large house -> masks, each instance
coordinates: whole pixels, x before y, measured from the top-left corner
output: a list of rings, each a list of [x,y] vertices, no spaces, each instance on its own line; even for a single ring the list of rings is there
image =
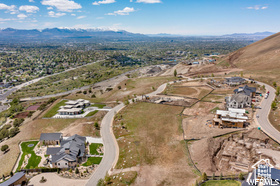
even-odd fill
[[[43,145],[59,145],[61,143],[62,139],[62,133],[41,133],[40,140],[40,144]]]
[[[61,140],[60,147],[49,147],[47,148],[46,155],[50,155],[48,159],[50,163],[51,167],[58,168],[72,168],[76,167],[76,165],[82,161],[84,161],[86,157],[86,150],[85,146],[86,138],[76,134],[72,136]]]
[[[11,178],[6,181],[2,183],[0,183],[0,186],[16,186],[27,185],[27,179],[25,175],[25,172],[21,171],[23,172],[18,172],[14,174]]]
[[[225,78],[225,83],[231,86],[235,86],[243,84],[247,81],[246,80],[240,77],[231,77],[229,78]]]
[[[225,99],[226,103],[226,108],[233,108],[237,109],[240,108],[251,107],[252,100],[250,96],[243,94],[235,94],[230,97],[226,97]]]
[[[247,122],[248,118],[249,117],[244,114],[246,113],[245,109],[234,109],[230,108],[226,111],[227,110],[217,110],[213,120],[213,124],[217,125],[221,128],[242,128],[246,125],[243,125]]]
[[[88,106],[90,106],[90,102],[87,100],[81,99],[80,99],[73,101],[74,100],[70,100],[65,103],[67,105],[60,107],[60,109],[58,111],[59,115],[77,115],[81,114],[84,108]]]
[[[254,87],[250,87],[246,85],[242,87],[238,87],[240,88],[234,90],[234,93],[237,94],[244,94],[253,98],[254,96],[255,98],[256,92],[256,88]]]

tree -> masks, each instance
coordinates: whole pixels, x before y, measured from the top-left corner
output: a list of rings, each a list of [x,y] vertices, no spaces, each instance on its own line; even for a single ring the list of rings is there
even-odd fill
[[[244,178],[243,174],[241,172],[238,177],[239,180],[243,180]]]
[[[11,178],[13,176],[13,172],[11,170],[10,174]]]
[[[174,77],[178,76],[177,75],[177,70],[175,68],[174,73]]]
[[[277,104],[274,100],[271,105],[271,107],[274,111],[277,107]]]
[[[94,124],[95,129],[98,130],[100,129],[99,125],[96,121]]]
[[[195,186],[199,186],[199,185],[197,181],[197,179],[195,185]]]
[[[202,175],[202,180],[206,181],[207,179],[207,174],[204,172]]]
[[[17,127],[13,127],[15,128],[10,129],[9,134],[10,137],[14,137],[16,134],[20,132],[19,128]]]
[[[223,174],[221,172],[219,179],[222,180],[223,178]]]
[[[75,174],[79,174],[79,169],[77,167],[75,170]]]
[[[121,86],[118,86],[118,89],[121,89]]]
[[[212,180],[215,180],[215,173],[213,173],[212,178]]]
[[[280,87],[278,86],[275,93],[277,97],[278,95],[279,97],[280,91]]]
[[[214,74],[212,73],[211,77],[214,77]]]
[[[243,77],[243,71],[241,71],[240,74],[241,77]]]
[[[103,179],[99,179],[97,185],[98,186],[105,186],[104,181]]]
[[[84,89],[83,94],[87,94],[87,91],[85,90]]]
[[[273,86],[276,87],[277,85],[277,83],[275,82],[273,82]]]
[[[7,145],[3,145],[1,148],[2,153],[3,152],[6,152],[9,148],[9,146]]]

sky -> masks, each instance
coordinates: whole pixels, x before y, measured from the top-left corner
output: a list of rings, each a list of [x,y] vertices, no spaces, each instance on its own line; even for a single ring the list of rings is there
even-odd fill
[[[186,35],[218,35],[236,33],[250,33],[268,31],[275,32],[279,32],[280,28],[279,18],[280,0],[96,0],[0,0],[0,28],[34,29],[55,28],[53,27],[82,28],[96,28],[118,30],[124,30],[135,33],[150,34],[164,33]]]

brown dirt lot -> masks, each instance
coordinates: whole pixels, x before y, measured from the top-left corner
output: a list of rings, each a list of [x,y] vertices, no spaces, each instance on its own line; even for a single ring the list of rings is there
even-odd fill
[[[186,139],[198,139],[216,136],[235,131],[238,129],[231,129],[227,128],[223,129],[219,129],[218,127],[213,127],[213,125],[206,125],[207,121],[208,120],[212,121],[214,115],[211,111],[216,107],[223,108],[223,104],[212,103],[206,102],[199,102],[192,107],[190,108],[186,108],[183,112],[183,113],[186,117],[184,118],[182,123],[185,136],[183,137]]]
[[[119,144],[120,150],[119,160],[117,166],[118,169],[132,167],[140,164],[140,170],[139,175],[136,180],[136,185],[187,185],[191,185],[194,183],[196,176],[192,171],[187,162],[186,148],[185,143],[183,140],[182,134],[180,117],[178,115],[182,111],[182,107],[169,106],[165,105],[145,103],[136,103],[127,107],[118,114],[114,123],[114,132],[117,138]]]

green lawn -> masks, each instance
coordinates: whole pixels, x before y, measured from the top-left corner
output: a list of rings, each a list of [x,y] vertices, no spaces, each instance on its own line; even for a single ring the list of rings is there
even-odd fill
[[[31,154],[31,156],[28,161],[28,163],[25,168],[28,169],[30,169],[38,167],[39,164],[41,160],[41,157],[36,155],[34,151],[33,150],[36,145],[37,145],[38,141],[32,141],[28,142],[23,142],[21,145],[22,151],[23,153],[19,162],[18,168],[17,168],[19,171],[23,163],[25,155],[30,154]],[[32,147],[28,147],[29,144],[34,144],[34,146]]]
[[[96,111],[93,111],[87,114],[85,117],[89,117],[95,115],[98,111],[99,110],[94,110]]]
[[[233,180],[211,180],[209,181],[208,181],[202,184],[201,186],[225,186],[223,185],[230,186],[241,186],[241,183],[237,181]]]
[[[90,154],[93,155],[103,155],[103,153],[99,154],[97,151],[97,149],[101,146],[103,146],[103,144],[97,143],[91,143],[89,147],[90,149]]]
[[[51,108],[44,116],[46,118],[50,118],[57,114],[60,106],[64,106],[65,104],[68,100],[63,100],[61,101]]]
[[[97,104],[93,104],[92,107],[98,107],[100,109],[106,106],[105,104],[101,104],[95,103]]]
[[[87,163],[86,161],[83,165],[82,163],[82,166],[91,166],[93,164],[99,164],[101,162],[102,158],[103,157],[89,157],[87,161]]]

